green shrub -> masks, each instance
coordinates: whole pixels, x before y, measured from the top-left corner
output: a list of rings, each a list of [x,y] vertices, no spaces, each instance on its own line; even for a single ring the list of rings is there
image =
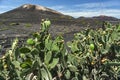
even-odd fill
[[[10,28],[5,27],[4,27],[0,29],[0,31],[10,30],[8,29]]]
[[[26,26],[24,27],[32,27],[32,24],[28,23],[24,25]]]
[[[11,23],[8,25],[12,26],[19,25],[19,23]]]

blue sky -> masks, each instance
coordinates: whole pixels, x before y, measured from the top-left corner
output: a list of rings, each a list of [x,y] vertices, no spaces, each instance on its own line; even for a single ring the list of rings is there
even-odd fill
[[[35,4],[44,6],[58,11],[64,14],[73,16],[74,17],[78,17],[82,16],[89,17],[103,15],[111,16],[115,17],[120,18],[120,0],[0,0],[0,13],[3,13],[7,11],[11,10],[24,4]]]

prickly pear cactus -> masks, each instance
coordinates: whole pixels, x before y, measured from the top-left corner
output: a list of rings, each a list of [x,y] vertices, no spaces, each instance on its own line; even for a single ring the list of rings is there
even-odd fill
[[[100,28],[100,29],[93,30],[88,28],[82,30],[78,33],[76,33],[74,39],[65,43],[63,38],[62,36],[58,36],[54,39],[52,39],[51,34],[48,33],[49,28],[51,24],[52,23],[48,20],[41,22],[41,28],[39,32],[33,33],[33,37],[27,39],[25,43],[20,48],[18,45],[19,40],[16,38],[13,43],[13,44],[10,49],[6,51],[6,53],[4,56],[0,58],[0,80],[105,80],[109,79],[110,80],[117,80],[119,79],[120,71],[120,25],[112,26],[111,24],[107,23],[106,24],[105,29]]]

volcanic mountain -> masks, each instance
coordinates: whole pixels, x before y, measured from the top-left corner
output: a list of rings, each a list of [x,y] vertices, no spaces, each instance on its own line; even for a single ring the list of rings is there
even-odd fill
[[[73,19],[73,17],[66,15],[63,14],[57,11],[38,5],[26,4],[25,4],[21,6],[5,13],[1,14],[0,15],[0,21],[3,20],[9,22],[9,21],[12,22],[40,22],[40,20],[44,18],[45,19],[46,18],[50,18],[52,20],[62,20],[69,19]]]
[[[114,17],[102,15],[98,16],[93,17],[93,19],[96,19],[104,21],[104,20],[107,21],[111,21],[109,20],[113,21],[117,21],[118,19]]]
[[[88,17],[81,17],[77,18],[78,20],[85,19],[91,20],[91,19],[103,21],[118,21],[119,19],[111,16],[101,15],[100,16]]]

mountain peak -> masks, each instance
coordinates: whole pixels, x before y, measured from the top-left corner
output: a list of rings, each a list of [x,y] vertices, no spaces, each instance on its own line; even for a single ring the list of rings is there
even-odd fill
[[[25,9],[30,9],[41,10],[46,11],[47,9],[45,7],[38,5],[26,4],[25,4],[21,7]]]
[[[23,9],[32,10],[43,11],[47,11],[59,14],[63,14],[61,13],[56,11],[45,7],[40,5],[27,4],[25,4],[21,6]]]

